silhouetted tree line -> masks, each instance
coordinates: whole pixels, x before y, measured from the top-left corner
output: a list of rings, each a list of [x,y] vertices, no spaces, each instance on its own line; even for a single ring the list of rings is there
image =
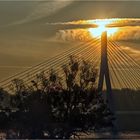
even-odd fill
[[[63,71],[62,75],[58,74],[55,70],[51,70],[48,72],[42,72],[39,74],[37,74],[35,80],[32,80],[27,86],[22,79],[14,79],[12,82],[10,87],[14,94],[8,93],[2,89],[0,91],[1,108],[0,117],[0,130],[7,133],[7,138],[68,138],[76,136],[80,132],[86,132],[90,130],[95,131],[111,130],[113,126],[113,121],[114,119],[113,114],[110,110],[107,104],[104,100],[101,93],[98,92],[96,88],[97,70],[94,68],[92,63],[83,60],[79,61],[75,56],[70,56],[69,63],[61,67]],[[8,96],[9,101],[9,105],[1,105],[6,95]]]
[[[113,89],[112,94],[116,108],[115,110],[119,110],[119,111],[123,110],[134,111],[138,111],[140,108],[140,90],[139,88],[135,89],[124,88],[122,89]]]

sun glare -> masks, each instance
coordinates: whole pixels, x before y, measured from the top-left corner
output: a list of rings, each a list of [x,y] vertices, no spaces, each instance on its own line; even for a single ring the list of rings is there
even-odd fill
[[[107,31],[108,36],[110,37],[111,36],[116,32],[117,32],[118,28],[108,28],[107,25],[112,23],[112,21],[110,20],[105,19],[103,20],[104,19],[100,20],[89,21],[91,24],[91,22],[97,25],[99,27],[95,28],[89,28],[88,30],[90,33],[92,37],[97,37],[101,35],[103,33],[101,32]]]

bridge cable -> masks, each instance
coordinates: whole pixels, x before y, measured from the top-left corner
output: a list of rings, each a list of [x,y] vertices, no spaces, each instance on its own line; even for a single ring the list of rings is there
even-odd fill
[[[117,59],[119,63],[119,60],[126,62],[121,58],[123,57],[121,57],[117,54],[115,52],[115,56],[114,56],[116,61]],[[126,77],[123,79],[127,78],[128,82],[129,80],[129,85],[130,85],[135,88],[134,84],[133,83],[132,85],[133,81]],[[125,70],[124,72],[125,72],[124,75],[122,70],[121,71],[123,78],[126,73]],[[113,45],[111,43],[110,45],[113,47]],[[124,71],[124,67],[122,67],[122,68]],[[112,51],[112,53],[114,52],[116,51]],[[119,57],[116,57],[117,56]],[[117,64],[118,64],[118,63],[117,62]],[[129,76],[130,76],[130,75],[129,74]]]
[[[16,74],[16,75],[14,75],[0,82],[1,83],[2,83],[7,80],[10,79],[12,79],[16,76],[21,75],[19,74],[24,74],[25,72],[32,71],[33,68],[34,70],[34,68],[39,66],[39,67],[43,64],[47,62],[47,63],[50,62],[48,63],[52,62],[52,60],[53,58],[54,60],[53,61],[58,59],[58,58],[62,58],[61,57],[63,58],[63,53],[64,54],[71,52],[73,49],[76,50],[80,48],[75,49],[75,46],[71,48],[55,56],[56,57],[50,58],[36,65],[31,67],[31,68]],[[86,44],[84,43],[80,43],[84,45]],[[100,39],[96,39],[95,42],[98,40]],[[93,40],[89,41],[92,42],[93,42]],[[83,45],[78,45],[81,46]]]
[[[135,69],[132,67],[129,68],[129,66],[127,64],[129,64],[131,62],[129,61],[122,54],[120,54],[120,51],[118,51],[117,56],[119,57],[121,55],[124,59],[122,59],[125,65],[126,64],[126,66],[129,71],[128,72],[131,73],[130,75],[133,77],[135,83],[136,82],[136,84],[139,87],[138,83],[136,82],[136,80],[140,82],[138,78],[138,75],[135,74],[135,73],[132,73],[131,69],[134,70],[134,72],[135,72]],[[118,49],[118,47],[116,48],[115,46],[114,49],[117,50]],[[113,46],[113,43],[112,46]],[[124,60],[124,59],[126,59]],[[110,42],[111,43],[111,42]],[[116,52],[116,51],[115,51]],[[119,54],[118,54],[119,53]],[[120,55],[119,54],[120,54]],[[126,63],[127,62],[127,63]],[[131,74],[132,74],[132,75]]]
[[[21,78],[24,78],[25,76],[25,74],[26,73],[22,73],[22,75],[20,77],[23,75],[24,75],[24,77]],[[13,75],[12,79],[14,77]],[[32,72],[33,72],[33,71],[32,70]],[[27,72],[27,74],[28,74],[28,73]],[[8,77],[8,79],[9,79],[9,78]],[[5,79],[5,81],[6,81],[6,80]]]

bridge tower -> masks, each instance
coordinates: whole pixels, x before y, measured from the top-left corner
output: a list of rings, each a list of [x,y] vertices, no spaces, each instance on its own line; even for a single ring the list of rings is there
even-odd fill
[[[110,79],[109,71],[108,62],[107,47],[107,33],[106,31],[102,33],[101,38],[101,57],[100,70],[99,79],[98,86],[98,90],[100,93],[103,89],[104,79],[105,81],[107,94],[106,95],[106,99],[108,100],[110,107],[110,109],[111,107],[113,111],[114,109],[114,108],[112,104],[113,101],[112,96],[112,89]]]
[[[105,78],[106,88],[106,99],[108,100],[108,104],[111,111],[115,114],[115,108],[114,99],[112,93],[112,89],[110,79],[109,71],[108,62],[107,47],[107,33],[106,31],[102,33],[101,38],[101,56],[100,71],[98,86],[98,90],[100,93],[103,89],[104,80]],[[113,132],[116,136],[118,128],[117,124],[117,120],[113,122],[114,127],[113,128]]]
[[[108,93],[112,92],[111,84],[110,79],[109,72],[108,63],[107,48],[107,33],[106,31],[102,33],[101,38],[101,57],[100,72],[99,78],[98,89],[100,91],[102,91],[103,87],[104,79],[105,78],[107,92],[110,92]]]

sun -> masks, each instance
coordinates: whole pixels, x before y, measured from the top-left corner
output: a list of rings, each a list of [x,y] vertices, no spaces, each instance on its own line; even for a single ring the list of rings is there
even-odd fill
[[[96,20],[91,22],[97,25],[97,28],[89,28],[88,30],[90,33],[92,37],[96,37],[101,36],[102,32],[107,31],[108,36],[110,37],[111,36],[116,32],[117,32],[118,28],[108,28],[107,25],[111,23],[111,20],[105,19],[101,19],[103,20]]]

